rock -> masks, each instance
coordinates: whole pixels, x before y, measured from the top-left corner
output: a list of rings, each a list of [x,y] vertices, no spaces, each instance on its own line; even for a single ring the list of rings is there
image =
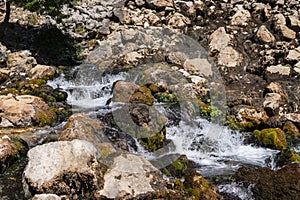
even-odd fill
[[[274,16],[275,22],[275,29],[278,30],[283,38],[286,39],[292,40],[296,38],[296,32],[286,26],[286,19],[283,15],[283,14],[279,13],[281,14],[277,14]]]
[[[298,138],[300,137],[300,135],[299,130],[295,124],[290,121],[288,121],[284,124],[283,129],[283,131],[287,134],[287,138],[289,136],[293,138],[291,139]]]
[[[33,200],[59,200],[63,199],[55,194],[39,194],[35,195],[32,199]]]
[[[58,195],[68,195],[72,200],[74,197],[87,198],[86,194],[91,197],[95,197],[97,191],[102,183],[98,163],[96,158],[97,150],[92,143],[82,140],[74,140],[72,141],[66,141],[52,142],[42,145],[30,149],[27,155],[28,159],[28,163],[24,171],[23,178],[23,186],[26,198],[33,196],[40,193],[50,193]]]
[[[210,41],[209,46],[209,51],[211,56],[213,56],[219,52],[227,46],[228,46],[229,42],[231,41],[232,37],[230,34],[227,34],[224,27],[220,27],[212,33],[209,37]]]
[[[283,102],[281,95],[276,93],[270,93],[266,94],[263,104],[265,110],[269,116],[272,116],[278,114],[279,109],[278,111],[280,105],[282,105],[282,100]]]
[[[266,72],[271,76],[273,74],[277,74],[281,76],[289,76],[291,71],[290,67],[281,65],[280,63],[279,65],[275,65],[267,67]]]
[[[276,166],[279,167],[284,167],[282,166],[295,162],[299,162],[300,164],[300,156],[294,151],[296,150],[285,149],[283,150],[279,153],[277,154],[275,158]]]
[[[296,65],[295,63],[293,70],[299,74],[300,74],[300,60]]]
[[[139,6],[143,6],[145,4],[145,0],[135,0],[136,5]]]
[[[300,179],[294,177],[300,177],[300,162],[297,163],[291,163],[276,171],[274,171],[268,168],[261,168],[255,169],[243,167],[238,170],[235,175],[236,181],[239,182],[239,181],[243,182],[246,187],[250,184],[254,184],[252,189],[253,197],[258,200],[269,199],[277,200],[288,199],[297,199],[300,195]]]
[[[300,125],[300,114],[298,113],[287,113],[289,114],[285,114],[284,117],[288,120],[292,121],[292,122],[296,123],[297,126]]]
[[[6,67],[7,55],[6,50],[7,52],[7,50],[6,46],[2,45],[1,41],[0,43],[0,68]]]
[[[300,20],[298,15],[298,17],[294,15],[290,15],[287,20],[290,25],[290,26],[294,31],[299,32],[300,30]]]
[[[106,158],[109,154],[116,152],[116,151],[105,134],[104,135],[104,130],[105,128],[102,122],[92,119],[85,114],[81,113],[77,113],[72,115],[64,126],[64,130],[59,139],[61,141],[71,141],[75,139],[85,140],[92,143],[99,151],[100,155],[98,155],[102,158]]]
[[[150,162],[140,155],[136,155],[128,153],[123,153],[113,158],[113,163],[108,169],[104,175],[104,184],[103,189],[100,190],[100,194],[103,198],[114,199],[129,199],[138,198],[143,195],[147,195],[155,193],[158,188],[158,185],[163,182],[162,177],[160,171],[153,166]]]
[[[251,106],[241,106],[237,108],[235,116],[236,116],[236,122],[241,128],[245,130],[253,128],[262,124],[265,124],[269,118],[265,111],[262,111]]]
[[[169,7],[173,7],[173,1],[171,0],[146,0],[146,3],[153,8],[162,8]]]
[[[271,82],[266,88],[265,91],[268,93],[273,93],[282,94],[280,95],[284,94],[283,88],[282,87],[279,83],[275,82]]]
[[[15,71],[22,72],[26,72],[28,73],[37,63],[34,57],[31,56],[31,52],[27,50],[24,50],[24,51],[9,53],[7,56],[7,67],[12,70]]]
[[[132,83],[123,81],[119,81],[115,83],[113,89],[113,101],[116,102],[127,102],[127,103],[131,102],[135,102],[144,103],[148,105],[152,105],[154,100],[152,94],[151,95],[151,90],[144,86],[141,86],[141,87]]]
[[[296,62],[300,61],[300,46],[294,49],[290,50],[289,50],[288,54],[285,59],[287,60],[285,61],[292,62]]]
[[[286,149],[287,145],[285,133],[280,129],[278,128],[267,128],[269,129],[264,129],[260,131],[259,130],[255,130],[253,133],[256,140],[258,144],[267,147],[277,149]]]
[[[188,59],[184,62],[183,67],[188,73],[194,75],[198,75],[208,77],[213,75],[212,68],[212,67],[208,60],[206,59],[194,58],[196,59]]]
[[[275,42],[275,38],[271,32],[265,27],[267,26],[261,25],[256,34],[257,37],[261,42],[269,44],[273,44]]]
[[[228,68],[233,68],[238,66],[242,64],[243,59],[242,55],[233,48],[229,46],[228,46],[221,50],[218,56],[218,65],[223,66],[230,67]]]
[[[6,135],[1,137],[0,140],[0,173],[2,173],[13,164],[16,160],[21,159],[22,156],[26,155],[26,153],[28,149],[28,147],[25,141],[24,141],[20,138],[11,138]]]
[[[186,27],[191,24],[191,23],[190,19],[186,17],[180,13],[173,13],[175,14],[170,14],[166,17],[167,25],[172,28],[175,29],[182,29]]]
[[[15,95],[8,95],[6,96],[0,96],[0,117],[2,118],[2,122],[0,123],[0,127],[26,127],[36,125],[42,126],[56,122],[56,115],[42,99],[38,97],[27,95],[13,96]]]
[[[231,20],[230,23],[231,25],[236,26],[247,26],[248,24],[248,20],[251,19],[251,15],[249,11],[244,9],[242,6],[237,6],[237,10],[235,14],[233,15]]]
[[[1,69],[0,67],[0,84],[1,84],[7,81],[8,80],[10,71],[5,69]]]
[[[29,71],[29,77],[32,79],[41,79],[48,80],[54,77],[54,76],[56,72],[56,71],[55,67],[51,66],[41,65],[38,64]]]

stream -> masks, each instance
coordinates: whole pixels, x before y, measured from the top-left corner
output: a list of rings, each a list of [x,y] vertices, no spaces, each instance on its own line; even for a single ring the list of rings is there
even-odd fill
[[[153,153],[147,152],[136,140],[137,146],[137,150],[132,150],[133,153],[141,154],[151,161],[154,160],[158,168],[166,166],[171,163],[165,163],[168,156],[183,154],[199,165],[198,170],[204,177],[209,178],[217,176],[228,176],[233,174],[236,170],[242,166],[267,167],[274,168],[274,163],[273,158],[278,151],[273,150],[261,147],[257,147],[248,144],[244,144],[243,134],[199,117],[195,117],[187,120],[182,118],[177,124],[167,122],[166,133],[167,139],[170,139],[172,145],[166,147]],[[96,65],[81,65],[71,70],[69,75],[61,74],[59,77],[47,83],[54,88],[60,88],[68,93],[68,97],[67,102],[71,105],[74,112],[85,112],[90,116],[95,118],[100,115],[104,115],[117,109],[113,102],[108,101],[112,98],[113,92],[112,90],[114,82],[121,80],[128,80],[128,73],[124,72],[116,73],[105,73],[98,69]],[[249,188],[244,188],[235,182],[228,184],[221,184],[218,186],[221,192],[230,193],[242,199],[251,199],[251,193]],[[156,102],[152,105],[157,108],[162,114],[167,115],[166,105]],[[70,74],[77,74],[75,79],[71,78]]]

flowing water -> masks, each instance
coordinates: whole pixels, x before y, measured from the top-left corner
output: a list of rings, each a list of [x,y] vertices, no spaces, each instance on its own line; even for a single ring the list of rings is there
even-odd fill
[[[244,144],[243,139],[243,135],[224,126],[218,125],[198,117],[188,121],[183,119],[177,124],[170,123],[167,127],[167,139],[171,140],[172,144],[170,148],[165,148],[161,151],[154,153],[147,152],[136,140],[138,148],[135,152],[143,155],[150,160],[157,160],[159,163],[162,156],[164,161],[166,156],[180,154],[184,154],[199,165],[198,171],[205,177],[210,177],[220,175],[228,175],[233,174],[240,166],[257,166],[261,167],[265,166],[274,168],[273,158],[277,151],[272,150],[265,148]],[[86,112],[92,116],[108,113],[112,111],[113,107],[109,100],[112,96],[112,91],[113,83],[118,80],[125,80],[127,74],[123,72],[117,74],[105,73],[100,71],[94,66],[81,66],[81,68],[74,68],[71,73],[76,74],[76,70],[81,70],[79,75],[74,78],[69,78],[63,75],[56,79],[47,83],[54,88],[59,87],[68,93],[68,102],[76,112],[81,111]],[[230,193],[243,199],[251,199],[251,193],[249,189],[242,188],[239,184],[234,183],[232,184],[223,184],[219,186],[220,191]],[[161,113],[167,112],[164,106],[158,103],[153,106],[161,107]]]

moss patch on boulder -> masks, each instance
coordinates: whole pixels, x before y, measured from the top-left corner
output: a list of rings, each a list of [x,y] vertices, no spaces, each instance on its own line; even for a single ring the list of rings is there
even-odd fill
[[[287,147],[286,137],[284,132],[279,128],[267,128],[269,129],[264,129],[260,131],[259,130],[255,130],[253,133],[256,141],[259,145],[275,149],[286,149]]]

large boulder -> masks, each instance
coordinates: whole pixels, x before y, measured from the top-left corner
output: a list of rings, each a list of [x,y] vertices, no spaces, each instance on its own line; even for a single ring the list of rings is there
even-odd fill
[[[29,95],[22,95],[18,96],[10,95],[5,96],[0,96],[0,118],[1,120],[0,127],[25,127],[37,125],[42,126],[56,122],[56,116],[55,112],[50,109],[49,107],[41,98]]]
[[[245,186],[249,186],[250,184],[254,184],[252,189],[253,197],[257,200],[263,200],[267,199],[278,200],[298,199],[300,195],[300,179],[297,177],[300,177],[300,163],[295,163],[289,164],[278,170],[274,171],[268,168],[261,168],[255,169],[243,167],[236,172],[235,177],[238,182],[242,182]]]
[[[78,114],[73,114],[68,120],[64,127],[63,133],[61,135],[59,139],[61,141],[71,141],[75,139],[85,140],[90,142],[94,144],[94,145],[101,153],[100,157],[106,157],[110,154],[115,152],[116,151],[105,134],[104,133],[105,128],[102,122],[96,120],[91,118],[85,114],[83,113],[76,113]]]
[[[113,159],[113,163],[104,175],[104,186],[102,190],[100,190],[100,194],[103,198],[112,199],[130,199],[137,198],[142,196],[153,195],[158,189],[162,189],[160,185],[163,181],[162,176],[159,170],[153,166],[150,162],[140,155],[136,155],[127,153],[124,153],[117,156]]]
[[[85,198],[88,196],[96,196],[96,191],[100,188],[100,184],[102,183],[100,174],[99,165],[96,158],[97,150],[92,143],[82,140],[74,140],[72,141],[65,141],[53,142],[31,148],[27,155],[28,159],[28,163],[24,171],[23,178],[23,185],[26,197],[28,198],[36,194],[49,193],[60,195],[68,195],[71,199],[78,198]]]

